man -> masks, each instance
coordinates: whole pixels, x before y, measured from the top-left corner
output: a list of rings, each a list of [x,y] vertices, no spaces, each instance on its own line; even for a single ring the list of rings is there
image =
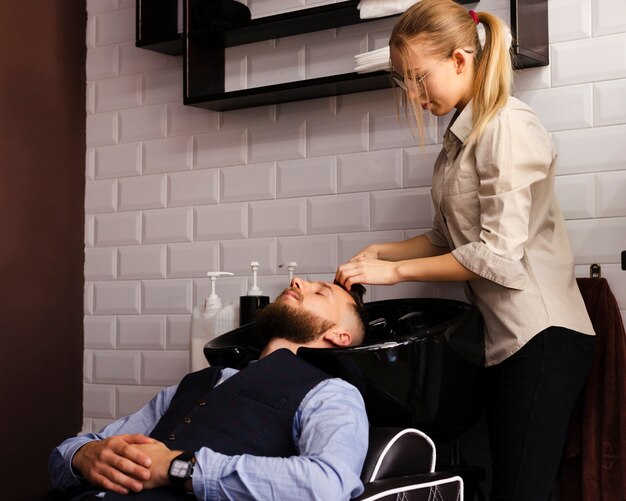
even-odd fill
[[[189,498],[187,492],[200,499],[321,500],[349,499],[364,491],[359,476],[368,446],[368,423],[362,398],[356,388],[340,379],[332,378],[293,354],[301,347],[345,347],[362,343],[367,325],[361,290],[348,292],[339,285],[294,278],[290,287],[258,315],[256,328],[268,341],[259,360],[243,370],[210,368],[187,375],[179,385],[164,390],[138,412],[108,425],[100,433],[70,438],[53,450],[48,465],[54,486],[79,499],[91,498],[106,489],[105,499],[117,499],[128,493],[147,499]]]

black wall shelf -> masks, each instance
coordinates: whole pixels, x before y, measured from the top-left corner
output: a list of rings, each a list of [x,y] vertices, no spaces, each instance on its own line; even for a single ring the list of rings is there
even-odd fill
[[[137,38],[135,46],[167,54],[184,56],[184,104],[221,111],[371,90],[391,87],[390,79],[386,72],[363,74],[350,73],[228,92],[224,88],[224,50],[228,47],[378,20],[374,19],[359,19],[358,0],[350,0],[256,19],[220,30],[208,29],[196,25],[192,13],[206,0],[183,0],[183,33],[177,33],[177,0],[137,0],[136,20]],[[516,35],[513,47],[517,69],[548,65],[547,0],[511,0],[511,24]],[[467,0],[457,0],[461,4],[477,3]]]

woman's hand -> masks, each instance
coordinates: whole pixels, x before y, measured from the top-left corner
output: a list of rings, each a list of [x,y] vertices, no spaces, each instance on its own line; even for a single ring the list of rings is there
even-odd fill
[[[366,258],[379,259],[379,253],[378,246],[373,244],[366,247],[350,258],[349,262],[355,260],[359,258]]]
[[[356,283],[378,285],[392,285],[397,283],[401,280],[398,271],[398,263],[378,259],[364,256],[358,254],[348,262],[340,266],[337,271],[335,279],[348,290]],[[360,252],[366,253],[367,248]]]

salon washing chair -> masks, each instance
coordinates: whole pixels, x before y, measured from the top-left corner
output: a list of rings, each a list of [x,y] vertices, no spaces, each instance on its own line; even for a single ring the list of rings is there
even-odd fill
[[[460,464],[457,437],[478,422],[482,411],[481,368],[484,353],[482,320],[476,308],[464,302],[444,299],[399,299],[366,303],[371,326],[361,346],[325,349],[301,348],[297,354],[333,376],[340,377],[354,385],[362,393],[371,427],[369,449],[362,475],[366,490],[359,500],[394,499],[418,500],[438,499],[442,501],[453,500],[473,499],[474,492],[480,492],[476,483],[484,478],[484,471],[480,468]],[[240,369],[259,357],[264,343],[251,323],[217,337],[205,345],[204,354],[211,365],[222,365]],[[436,444],[441,448],[447,447],[451,452],[448,462],[436,463]]]

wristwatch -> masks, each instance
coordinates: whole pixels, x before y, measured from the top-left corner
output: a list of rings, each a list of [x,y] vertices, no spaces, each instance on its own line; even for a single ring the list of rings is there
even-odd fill
[[[183,452],[171,461],[168,471],[168,476],[172,485],[177,487],[184,488],[186,483],[191,477],[194,470],[195,460],[195,456],[193,452]]]

